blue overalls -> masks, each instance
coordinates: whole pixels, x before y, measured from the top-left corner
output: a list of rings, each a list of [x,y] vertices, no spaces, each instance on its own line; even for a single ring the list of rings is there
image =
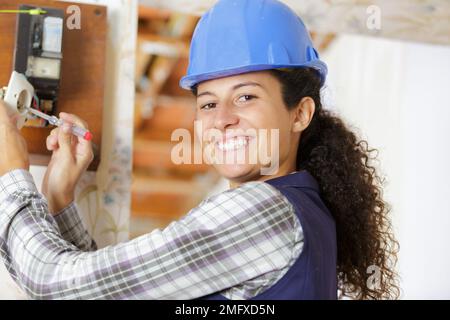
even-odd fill
[[[336,273],[337,259],[336,228],[334,220],[319,196],[318,184],[314,177],[308,172],[304,170],[284,176],[265,181],[279,190],[292,204],[303,229],[304,239],[304,244],[302,252],[294,264],[282,278],[270,288],[253,298],[255,300],[288,300],[337,299],[337,277]],[[202,297],[207,300],[222,300],[227,299],[218,293]]]

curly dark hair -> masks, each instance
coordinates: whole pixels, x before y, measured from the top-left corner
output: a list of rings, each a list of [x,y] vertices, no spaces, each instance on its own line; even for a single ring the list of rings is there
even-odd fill
[[[285,70],[269,70],[280,81],[284,103],[288,109],[296,107],[303,97],[311,97],[315,103],[315,112],[309,126],[301,135],[297,157],[297,170],[306,169],[315,177],[319,184],[322,199],[334,217],[336,224],[338,254],[337,263],[338,285],[341,297],[346,296],[358,299],[397,299],[400,293],[397,277],[394,267],[397,261],[398,243],[393,234],[389,215],[390,207],[382,198],[382,188],[383,180],[378,176],[372,161],[376,158],[377,149],[369,149],[367,142],[358,138],[344,123],[338,116],[322,108],[320,93],[322,85],[317,71],[311,68],[297,68]],[[370,285],[371,273],[376,269],[379,273],[376,285]]]

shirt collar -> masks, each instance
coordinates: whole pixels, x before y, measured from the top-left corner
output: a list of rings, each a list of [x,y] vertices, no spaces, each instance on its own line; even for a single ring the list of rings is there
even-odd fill
[[[305,170],[300,171],[294,172],[287,175],[267,180],[265,182],[275,186],[295,187],[304,188],[310,188],[319,193],[319,186],[317,181],[309,172]]]

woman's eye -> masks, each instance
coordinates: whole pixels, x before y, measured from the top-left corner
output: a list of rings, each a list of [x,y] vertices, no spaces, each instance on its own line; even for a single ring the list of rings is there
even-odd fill
[[[216,104],[214,103],[210,103],[203,105],[199,108],[203,110],[208,110],[214,108],[215,108]]]
[[[240,102],[246,102],[255,98],[256,98],[255,96],[251,95],[243,95],[239,97],[237,101]]]

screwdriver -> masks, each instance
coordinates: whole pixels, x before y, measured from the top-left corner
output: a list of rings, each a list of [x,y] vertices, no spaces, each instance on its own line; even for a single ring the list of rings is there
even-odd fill
[[[64,121],[55,116],[50,116],[38,110],[33,108],[29,108],[29,112],[30,112],[35,115],[46,120],[52,125],[60,127],[64,124]],[[72,134],[77,135],[75,136],[81,137],[88,141],[92,140],[93,136],[91,132],[81,127],[76,125],[72,125],[71,130]]]

